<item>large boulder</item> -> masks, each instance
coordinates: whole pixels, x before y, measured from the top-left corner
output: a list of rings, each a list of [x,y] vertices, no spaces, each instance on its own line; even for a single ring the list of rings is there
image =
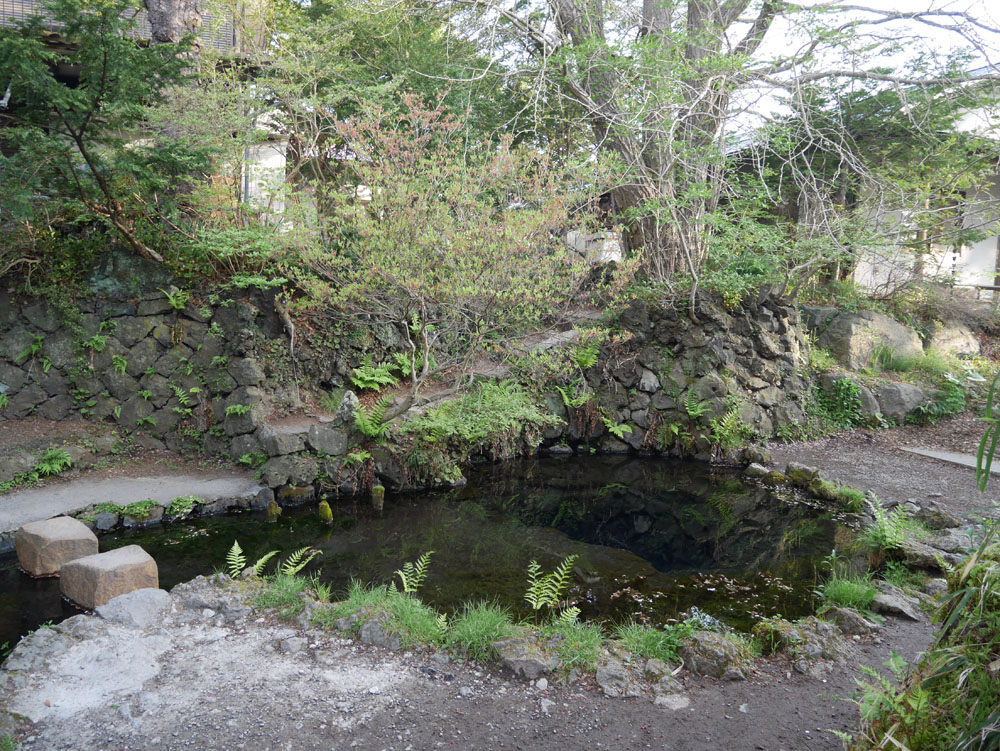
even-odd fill
[[[94,609],[121,595],[145,588],[158,588],[158,570],[155,560],[138,545],[130,545],[107,552],[80,558],[65,564],[61,571],[60,586],[63,595],[85,609]]]
[[[964,324],[956,322],[948,322],[944,323],[934,323],[929,326],[926,332],[926,348],[930,351],[936,351],[946,354],[961,356],[974,356],[979,354],[981,349],[980,342],[971,329]]]
[[[916,357],[923,354],[922,342],[916,331],[899,323],[883,314],[867,311],[856,313],[841,312],[835,315],[829,314],[820,321],[820,316],[807,317],[816,336],[816,346],[828,349],[843,366],[853,370],[858,370],[872,365],[879,351],[885,351],[896,357]]]
[[[31,576],[49,576],[59,573],[63,566],[73,560],[96,554],[98,550],[98,541],[91,529],[77,519],[64,516],[26,524],[16,531],[15,546],[20,566]]]
[[[884,383],[877,388],[877,397],[882,415],[901,424],[905,421],[906,417],[924,402],[925,394],[921,389],[911,384],[903,383]]]

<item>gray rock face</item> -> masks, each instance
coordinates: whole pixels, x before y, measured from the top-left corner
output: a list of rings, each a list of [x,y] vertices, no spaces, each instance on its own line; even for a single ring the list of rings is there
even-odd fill
[[[171,600],[170,595],[162,589],[144,588],[114,598],[96,609],[96,614],[105,620],[121,624],[131,628],[141,629],[149,627],[159,621],[162,613],[170,606]]]
[[[492,646],[499,656],[501,664],[518,676],[527,680],[535,680],[543,675],[549,674],[561,664],[558,657],[545,651],[542,647],[532,640],[521,638],[511,639],[493,642]]]
[[[360,629],[360,639],[362,643],[368,644],[394,650],[400,649],[401,643],[399,634],[393,633],[386,626],[385,618],[376,618],[363,624]]]
[[[918,601],[914,598],[908,596],[896,587],[886,582],[881,582],[879,586],[881,591],[876,595],[872,605],[872,610],[878,613],[906,618],[915,621],[922,620],[918,608]]]
[[[707,631],[698,631],[682,644],[679,653],[685,668],[697,674],[720,679],[733,680],[745,680],[746,661],[740,653],[738,646],[731,640],[719,633]]]
[[[340,456],[346,453],[348,445],[348,435],[339,429],[325,425],[312,425],[309,430],[307,440],[309,447],[315,451],[330,456]]]
[[[257,437],[266,453],[272,457],[295,453],[305,449],[304,435],[300,433],[279,431],[263,426],[257,431]]]
[[[923,391],[917,387],[906,383],[886,383],[879,386],[877,393],[877,397],[881,413],[888,419],[892,419],[899,423],[903,423],[908,415],[924,402],[925,396]]]
[[[852,370],[858,370],[872,365],[878,349],[884,348],[897,357],[914,357],[923,354],[922,343],[916,331],[897,322],[885,315],[873,312],[850,313],[833,311],[829,309],[813,309],[817,314],[806,314],[807,323],[817,335],[816,342],[818,346],[829,350],[842,365]]]
[[[641,692],[623,665],[616,661],[598,667],[595,678],[598,685],[606,696],[617,698],[622,697],[632,697],[639,696]]]
[[[959,322],[947,322],[942,324],[932,324],[928,329],[926,339],[927,349],[953,355],[963,356],[974,356],[979,354],[981,349],[980,341],[969,327]]]
[[[810,616],[791,623],[781,619],[772,619],[759,622],[754,628],[754,633],[758,635],[776,651],[782,651],[793,655],[798,659],[817,661],[845,662],[850,658],[851,653],[837,626],[814,616]]]
[[[842,633],[849,635],[862,635],[871,633],[878,630],[878,626],[860,614],[857,610],[850,608],[831,607],[822,613],[824,618],[836,624]]]
[[[961,561],[962,556],[948,552],[913,539],[908,539],[903,542],[902,549],[904,559],[908,565],[933,571],[941,571],[940,559],[951,565],[958,565]]]
[[[241,358],[230,363],[228,367],[228,372],[239,386],[259,385],[264,379],[265,375],[262,368],[256,360],[249,358]]]

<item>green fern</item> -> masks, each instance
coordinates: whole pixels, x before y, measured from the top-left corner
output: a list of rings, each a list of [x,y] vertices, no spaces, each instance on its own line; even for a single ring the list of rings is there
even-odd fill
[[[281,564],[279,568],[280,572],[286,576],[294,576],[300,572],[311,560],[320,554],[319,551],[306,546],[295,551],[286,558]]]
[[[254,575],[259,576],[261,575],[266,565],[278,552],[277,550],[273,550],[260,557],[252,566]]]
[[[528,588],[525,595],[525,599],[531,606],[533,610],[537,611],[544,607],[553,607],[559,602],[563,592],[568,586],[573,565],[578,556],[574,554],[566,557],[555,569],[552,573],[544,573],[537,561],[533,560],[528,565]]]
[[[396,386],[400,382],[391,372],[397,368],[397,363],[381,363],[376,366],[372,365],[370,356],[364,359],[360,367],[353,369],[352,382],[357,388],[377,391],[386,386]]]
[[[42,456],[34,466],[33,469],[39,476],[48,476],[58,474],[72,465],[72,459],[66,450],[62,448],[49,448],[44,452]]]
[[[626,434],[631,434],[632,430],[631,426],[624,424],[619,424],[607,418],[602,416],[602,421],[608,431],[621,440],[623,440]]]
[[[378,400],[369,411],[359,404],[355,411],[354,418],[356,427],[363,435],[380,443],[388,438],[389,425],[383,421],[387,409],[393,398],[387,395]]]
[[[721,417],[710,421],[712,442],[723,449],[730,450],[740,447],[749,441],[754,435],[754,429],[741,418],[739,406],[734,406]]]
[[[395,573],[401,579],[403,592],[409,594],[415,594],[421,587],[426,577],[430,558],[434,551],[427,551],[418,558],[416,562],[406,562],[401,569],[396,570]]]
[[[562,611],[562,612],[556,620],[556,626],[571,626],[575,624],[581,612],[580,608],[573,606],[571,606]]]
[[[448,621],[448,617],[446,613],[439,613],[434,624],[439,638],[443,638],[447,633],[449,626]]]
[[[234,540],[233,546],[231,547],[226,556],[226,569],[230,577],[237,578],[246,567],[246,558],[242,549],[237,540]]]
[[[711,406],[708,401],[699,401],[693,390],[689,390],[685,398],[685,409],[688,415],[692,420],[696,420],[711,411]]]
[[[174,395],[182,406],[189,406],[191,403],[191,398],[186,390],[174,384],[169,384],[169,386]]]

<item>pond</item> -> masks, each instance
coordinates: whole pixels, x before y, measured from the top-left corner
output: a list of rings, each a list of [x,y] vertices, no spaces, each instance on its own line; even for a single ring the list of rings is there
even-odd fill
[[[433,550],[428,577],[419,595],[425,602],[450,613],[470,599],[496,600],[520,617],[529,614],[524,598],[527,565],[534,559],[549,571],[568,555],[578,555],[569,597],[586,618],[617,624],[630,618],[657,625],[679,618],[693,606],[740,629],[749,629],[758,618],[779,615],[792,619],[813,611],[812,592],[822,558],[849,541],[851,534],[828,510],[742,482],[738,474],[697,463],[627,457],[594,456],[517,461],[471,468],[467,487],[447,492],[387,496],[381,515],[364,499],[331,500],[334,522],[326,526],[318,517],[315,505],[285,510],[277,522],[268,522],[263,514],[249,513],[198,519],[100,538],[101,551],[128,544],[139,543],[158,561],[161,588],[222,569],[227,549],[238,539],[251,562],[272,549],[284,555],[307,545],[323,552],[308,569],[342,593],[353,577],[366,582],[387,583],[402,564]],[[11,643],[40,624],[70,616],[76,611],[58,599],[58,580],[33,580],[17,571],[15,558],[7,555],[0,559],[0,641]]]

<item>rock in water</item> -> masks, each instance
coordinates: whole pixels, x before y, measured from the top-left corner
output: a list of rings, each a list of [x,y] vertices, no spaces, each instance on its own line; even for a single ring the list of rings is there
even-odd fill
[[[64,516],[26,524],[17,530],[15,537],[15,545],[19,563],[26,572],[33,576],[47,576],[57,574],[64,564],[76,559],[96,554],[98,550],[98,541],[93,532],[79,520]]]

